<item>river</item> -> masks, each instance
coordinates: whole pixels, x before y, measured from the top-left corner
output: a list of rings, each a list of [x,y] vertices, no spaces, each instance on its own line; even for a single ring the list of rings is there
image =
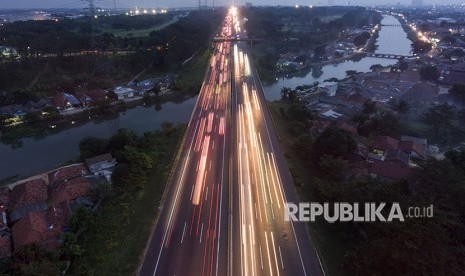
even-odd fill
[[[374,64],[379,64],[386,66],[395,64],[398,60],[378,58],[369,57],[365,57],[358,61],[349,60],[336,64],[332,64],[326,65],[310,72],[304,76],[296,76],[289,78],[282,78],[270,85],[264,87],[267,100],[272,101],[281,99],[281,91],[282,87],[287,87],[294,88],[300,85],[311,84],[316,81],[321,82],[332,77],[340,79],[345,78],[347,70],[355,70],[358,72],[370,72],[370,67]],[[408,55],[411,50],[411,42],[407,37],[407,35],[401,26],[383,26],[380,30],[376,45],[378,46],[375,52],[385,54],[395,54]],[[382,24],[391,25],[400,25],[399,20],[390,15],[385,15],[382,20]]]
[[[16,148],[9,145],[0,144],[0,179],[17,175],[22,177],[50,170],[59,165],[77,158],[79,154],[78,147],[79,141],[88,136],[107,138],[111,136],[120,128],[126,128],[139,133],[160,129],[162,123],[166,121],[176,124],[188,122],[197,98],[195,97],[180,103],[169,102],[162,105],[162,109],[157,111],[153,106],[139,106],[120,113],[118,117],[105,120],[93,120],[57,133],[39,138],[27,138],[21,139],[21,146]],[[344,78],[347,70],[355,70],[359,72],[368,72],[371,65],[376,64],[381,64],[385,66],[394,64],[396,60],[365,57],[359,61],[347,61],[337,64],[324,65],[320,71],[314,70],[303,76],[279,79],[274,84],[264,87],[267,100],[271,101],[280,99],[280,89],[285,86],[293,88],[299,85],[310,84],[316,81],[321,82],[332,77],[339,78]],[[377,42],[378,48],[377,53],[387,53],[408,54],[410,50],[410,42],[401,26],[386,26],[381,28]],[[400,23],[395,17],[387,15],[382,20],[383,24],[395,25]]]
[[[92,120],[68,129],[59,132],[55,134],[45,136],[41,138],[27,138],[21,139],[21,146],[16,148],[9,145],[0,144],[0,180],[14,175],[26,176],[50,170],[59,165],[71,160],[78,158],[79,154],[78,142],[88,136],[103,138],[107,138],[116,133],[117,129],[122,128],[126,128],[134,131],[139,134],[148,131],[152,131],[160,129],[163,122],[170,122],[175,125],[188,122],[191,113],[194,107],[197,97],[193,97],[181,103],[168,102],[161,105],[161,109],[157,110],[154,106],[139,106],[127,110],[121,113],[116,114],[117,118]]]

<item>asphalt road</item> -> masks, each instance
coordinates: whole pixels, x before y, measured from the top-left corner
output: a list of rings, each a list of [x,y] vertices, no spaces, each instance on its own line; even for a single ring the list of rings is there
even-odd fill
[[[322,275],[321,264],[303,223],[284,221],[284,202],[298,203],[290,175],[269,113],[261,84],[252,62],[245,42],[225,41],[216,44],[198,100],[190,121],[179,158],[175,165],[157,225],[152,236],[139,275]],[[245,37],[237,12],[230,11],[223,24],[222,35],[238,38]]]

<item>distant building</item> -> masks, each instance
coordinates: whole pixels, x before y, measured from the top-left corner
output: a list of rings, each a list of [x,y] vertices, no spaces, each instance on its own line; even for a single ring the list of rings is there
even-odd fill
[[[127,87],[123,87],[119,86],[114,89],[114,93],[116,94],[118,100],[120,100],[134,97],[134,94],[135,90],[131,88]]]
[[[68,93],[60,92],[54,97],[52,101],[52,105],[58,109],[62,109],[61,110],[79,107],[81,105],[79,100],[73,95]]]
[[[18,56],[18,52],[17,52],[16,48],[5,46],[0,46],[0,57],[14,57]]]

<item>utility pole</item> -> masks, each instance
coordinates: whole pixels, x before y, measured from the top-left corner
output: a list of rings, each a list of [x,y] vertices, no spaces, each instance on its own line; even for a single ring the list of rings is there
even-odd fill
[[[88,2],[88,4],[89,16],[94,17],[95,15],[95,7],[94,0],[83,0],[84,2]]]

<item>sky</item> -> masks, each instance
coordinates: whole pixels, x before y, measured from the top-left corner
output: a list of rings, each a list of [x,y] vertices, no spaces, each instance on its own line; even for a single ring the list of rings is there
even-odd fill
[[[85,4],[83,0],[0,0],[0,9],[5,8],[58,8],[62,7],[71,8],[77,8],[84,7]],[[212,2],[215,1],[215,5],[231,5],[233,2],[241,4],[245,2],[250,2],[255,5],[293,5],[297,4],[304,5],[327,5],[330,1],[336,5],[346,5],[348,0],[208,0],[208,5],[212,5]],[[117,7],[121,8],[134,7],[136,6],[144,8],[159,7],[169,8],[174,7],[190,7],[198,5],[198,0],[115,0]],[[351,5],[369,5],[373,4],[377,5],[398,3],[409,5],[412,0],[350,0]],[[424,4],[440,3],[443,4],[456,4],[465,3],[465,0],[423,0]],[[109,7],[113,7],[113,0],[94,0],[97,6],[102,8]]]

